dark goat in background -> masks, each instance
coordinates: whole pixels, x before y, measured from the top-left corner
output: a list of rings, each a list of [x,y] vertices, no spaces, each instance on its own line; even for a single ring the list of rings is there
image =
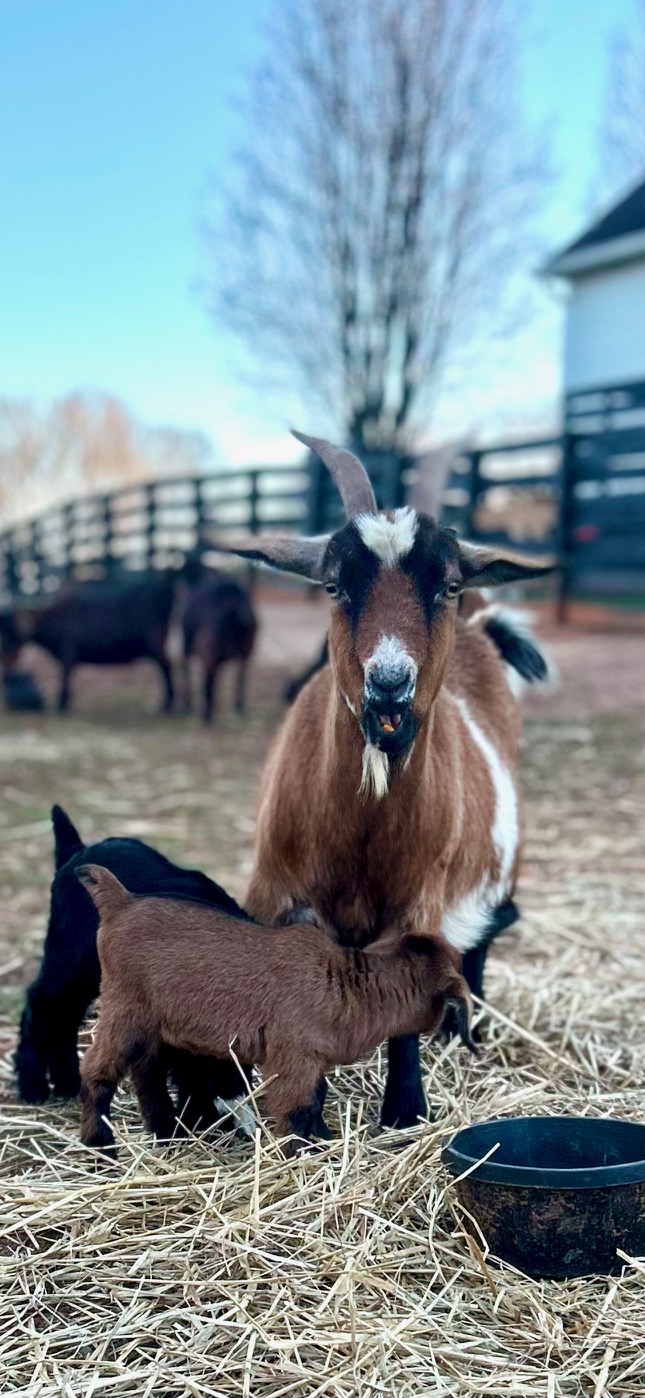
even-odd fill
[[[177,583],[177,575],[167,572],[98,583],[67,582],[46,606],[39,610],[16,608],[10,628],[5,628],[4,652],[12,660],[23,643],[32,642],[44,648],[62,665],[62,679],[57,708],[63,713],[69,706],[71,674],[78,664],[117,665],[144,658],[152,659],[161,670],[165,689],[163,710],[170,711],[174,697],[172,674],[165,647]]]
[[[42,962],[38,975],[27,991],[15,1060],[20,1096],[29,1103],[45,1102],[51,1087],[56,1096],[77,1097],[80,1084],[77,1046],[78,1030],[90,1005],[100,992],[100,968],[96,945],[99,920],[92,899],[78,880],[77,870],[88,862],[102,864],[137,893],[193,900],[218,909],[239,920],[249,920],[241,907],[219,886],[199,871],[181,868],[138,839],[110,838],[86,846],[67,815],[58,805],[52,808],[55,849],[55,876],[52,884],[50,913]],[[246,1094],[247,1085],[232,1061],[214,1064],[187,1054],[170,1052],[167,1065],[178,1091],[178,1110],[187,1126],[208,1125],[217,1117],[213,1097],[228,1099]]]
[[[190,660],[194,655],[200,659],[203,670],[203,695],[202,714],[205,722],[211,722],[216,704],[217,677],[220,666],[230,661],[238,662],[235,684],[234,704],[237,712],[243,712],[245,705],[247,665],[253,650],[257,629],[257,619],[248,594],[237,582],[213,570],[200,572],[187,597],[183,614],[184,680],[186,706],[190,707]],[[194,575],[186,568],[185,575],[190,583]]]

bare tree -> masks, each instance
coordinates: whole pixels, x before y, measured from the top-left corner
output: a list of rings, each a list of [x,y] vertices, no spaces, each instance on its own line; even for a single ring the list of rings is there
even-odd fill
[[[106,490],[119,485],[167,475],[204,474],[212,461],[209,440],[198,432],[189,432],[169,427],[149,427],[139,422],[125,403],[112,395],[77,391],[43,408],[29,400],[0,399],[0,519],[22,517],[53,501],[89,490]]]
[[[633,0],[633,16],[627,27],[615,33],[610,55],[607,98],[600,127],[600,181],[602,197],[611,198],[630,183],[645,177],[645,0]]]
[[[476,342],[485,324],[489,339],[508,314],[516,271],[527,258],[526,225],[542,180],[540,166],[516,108],[514,43],[505,0],[277,0],[265,59],[254,73],[244,108],[245,134],[232,187],[221,196],[220,215],[210,222],[207,295],[214,320],[233,329],[258,363],[262,379],[287,384],[331,413],[337,426],[358,448],[406,445],[418,411],[427,406],[448,358]]]

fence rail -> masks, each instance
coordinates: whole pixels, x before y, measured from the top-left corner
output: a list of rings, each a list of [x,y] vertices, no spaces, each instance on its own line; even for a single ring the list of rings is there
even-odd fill
[[[82,497],[10,529],[0,536],[0,591],[5,599],[41,596],[54,591],[63,579],[72,576],[82,578],[103,577],[120,569],[143,570],[174,566],[191,552],[207,553],[216,538],[226,539],[233,532],[257,534],[268,528],[303,532],[309,524],[309,479],[302,467],[257,467],[194,478],[181,477],[125,487],[112,493]]]
[[[645,593],[645,383],[573,396],[568,403],[564,436],[492,445],[458,454],[443,489],[441,518],[471,540],[527,551],[558,562],[562,609],[570,595],[592,591]],[[180,477],[124,487],[111,493],[79,498],[0,534],[0,601],[44,598],[69,576],[91,579],[120,571],[178,566],[193,551],[216,564],[215,540],[225,541],[232,533],[257,535],[268,530],[320,533],[339,527],[343,518],[339,495],[326,469],[314,458],[301,465],[226,470],[197,478]],[[383,452],[365,458],[380,508],[398,507],[411,497],[421,462]]]

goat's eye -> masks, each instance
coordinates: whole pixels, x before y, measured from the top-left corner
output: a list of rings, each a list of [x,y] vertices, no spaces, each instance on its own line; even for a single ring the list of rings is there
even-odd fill
[[[456,598],[459,594],[461,590],[461,584],[455,580],[446,585],[444,592],[444,596],[448,598]]]
[[[339,588],[335,582],[326,582],[325,585],[325,589],[329,596],[336,599],[339,595]]]

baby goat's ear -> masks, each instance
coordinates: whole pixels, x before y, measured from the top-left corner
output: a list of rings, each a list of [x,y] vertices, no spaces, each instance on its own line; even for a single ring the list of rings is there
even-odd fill
[[[462,988],[457,988],[446,996],[445,1002],[446,1012],[451,1008],[454,1012],[454,1021],[461,1041],[472,1053],[477,1054],[477,1046],[472,1036],[472,1000],[465,981],[462,981]]]
[[[459,545],[459,561],[463,580],[465,587],[483,587],[523,581],[533,578],[545,576],[553,571],[554,565],[543,563],[536,559],[509,552],[503,552],[490,548],[461,541]]]
[[[209,541],[211,546],[221,552],[238,556],[252,561],[261,562],[273,568],[302,576],[313,582],[321,583],[323,575],[323,564],[330,536],[310,538],[267,536],[261,535],[245,544],[234,545],[213,537]]]

